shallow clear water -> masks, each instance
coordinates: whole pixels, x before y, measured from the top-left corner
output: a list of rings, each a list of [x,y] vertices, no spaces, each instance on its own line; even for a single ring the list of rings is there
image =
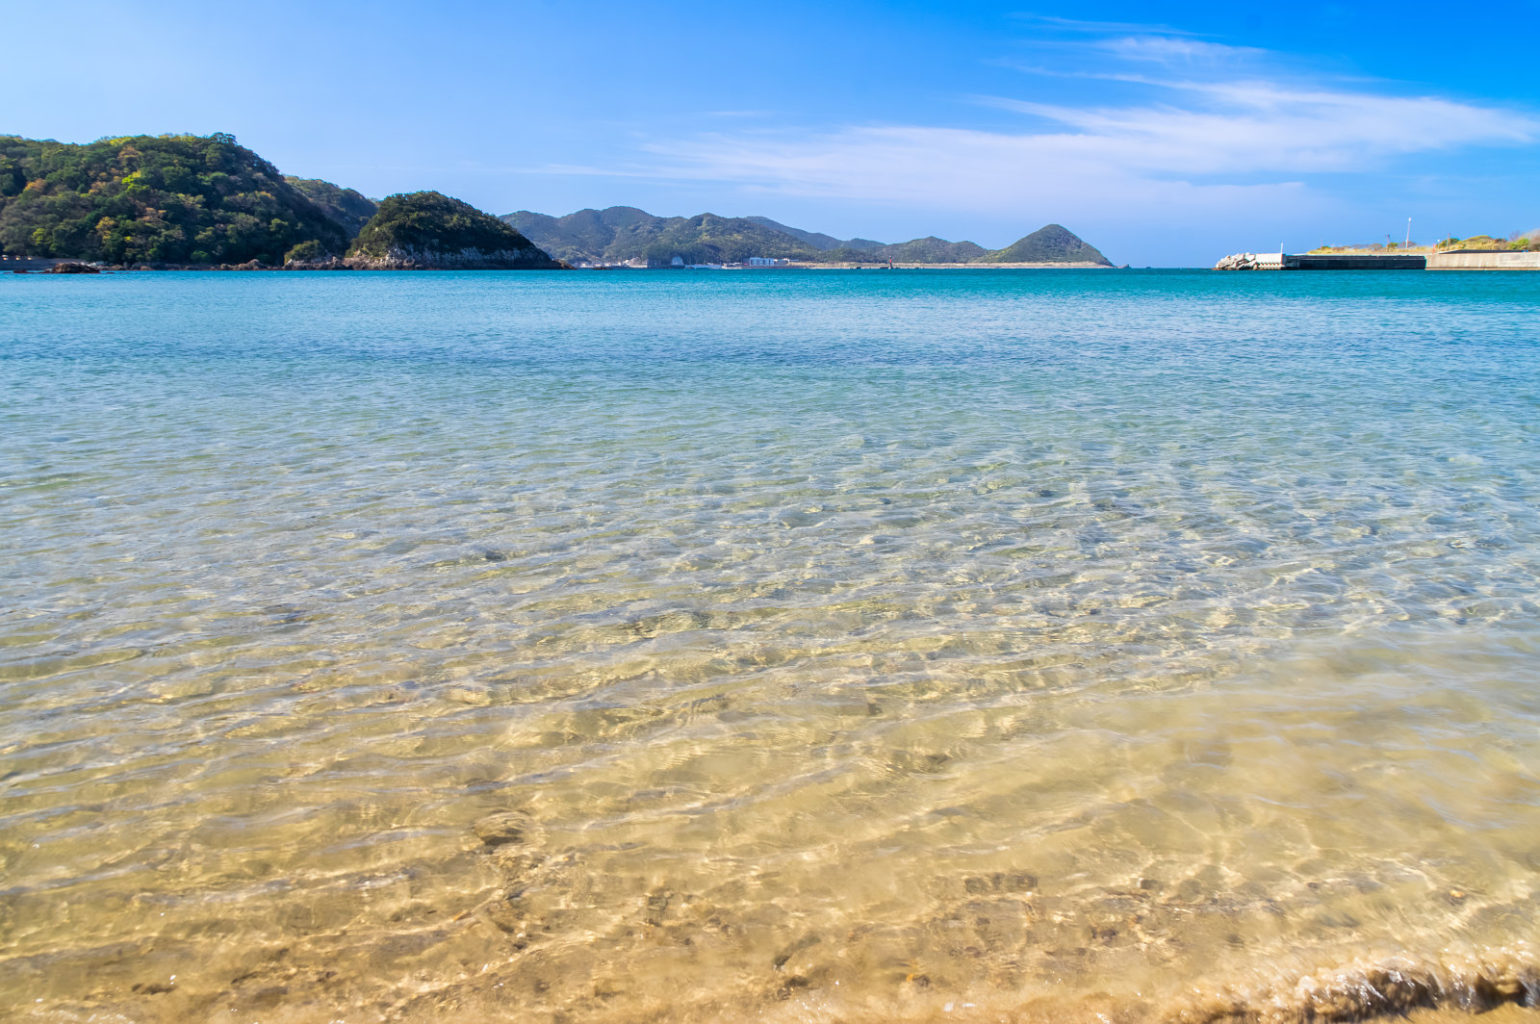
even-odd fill
[[[1369,1009],[1387,981],[1470,1006],[1540,993],[1540,388],[1539,275],[1054,272],[130,275],[0,278],[0,1015],[51,1021],[1148,1019]]]

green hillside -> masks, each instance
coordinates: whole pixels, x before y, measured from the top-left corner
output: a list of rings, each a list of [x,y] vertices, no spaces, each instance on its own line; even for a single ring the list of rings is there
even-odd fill
[[[331,219],[343,227],[349,238],[356,237],[360,230],[377,212],[378,204],[352,188],[344,188],[320,179],[308,179],[286,176],[285,180],[318,207]]]
[[[932,236],[906,242],[880,246],[867,250],[841,249],[829,254],[831,260],[856,262],[874,260],[901,263],[965,263],[973,261],[987,253],[987,249],[968,241],[954,243]]]
[[[978,262],[999,263],[1070,263],[1087,262],[1108,266],[1112,265],[1101,252],[1058,224],[1049,224],[1003,249],[990,252],[979,257]]]
[[[431,190],[387,197],[359,233],[348,253],[351,261],[392,266],[501,269],[551,269],[560,266],[510,225],[461,201]]]
[[[882,247],[883,243],[868,239],[856,238],[842,240],[823,233],[807,231],[782,224],[766,217],[752,216],[745,219],[760,225],[786,234],[820,250],[829,251],[840,249],[857,250],[868,250]]]
[[[666,266],[679,257],[685,264],[739,262],[754,257],[781,258],[804,260],[816,259],[820,251],[803,242],[743,218],[724,218],[708,213],[689,218],[670,218],[659,226],[655,236],[644,248],[643,254],[651,266]]]
[[[16,254],[118,263],[278,263],[297,245],[310,252],[340,254],[347,245],[347,231],[288,182],[274,167],[225,133],[208,136],[137,136],[103,139],[84,146],[0,135],[0,250]]]

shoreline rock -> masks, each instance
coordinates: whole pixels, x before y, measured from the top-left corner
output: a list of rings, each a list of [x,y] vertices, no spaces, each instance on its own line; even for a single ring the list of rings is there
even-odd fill
[[[527,248],[484,251],[476,248],[467,248],[456,251],[433,250],[407,246],[392,246],[382,255],[356,254],[340,260],[343,269],[384,270],[486,270],[551,269],[554,262],[541,250],[532,245]]]
[[[1255,253],[1245,252],[1225,256],[1214,265],[1213,270],[1254,270],[1258,269],[1257,257]]]

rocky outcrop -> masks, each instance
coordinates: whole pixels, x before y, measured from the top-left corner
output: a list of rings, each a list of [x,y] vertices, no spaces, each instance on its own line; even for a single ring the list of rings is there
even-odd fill
[[[392,270],[422,270],[445,269],[455,270],[548,269],[559,266],[537,247],[530,245],[526,247],[488,250],[469,248],[452,251],[406,246],[391,246],[382,254],[356,253],[339,262],[347,269]]]
[[[313,259],[291,259],[286,261],[283,266],[283,270],[315,270],[319,271],[330,270],[347,270],[352,269],[342,257],[330,256]]]
[[[99,268],[83,262],[61,262],[41,272],[51,274],[96,274],[101,272]]]
[[[1218,270],[1260,270],[1256,253],[1247,252],[1228,255],[1217,262],[1213,269]]]

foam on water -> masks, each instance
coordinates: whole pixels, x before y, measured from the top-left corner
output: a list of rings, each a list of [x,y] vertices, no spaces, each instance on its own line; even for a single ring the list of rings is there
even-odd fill
[[[1540,280],[1519,275],[981,274],[148,275],[0,280],[0,940],[0,1009],[42,1020],[1204,1020],[1341,1019],[1420,1006],[1535,1003],[1540,892],[1540,352],[1530,323]]]

